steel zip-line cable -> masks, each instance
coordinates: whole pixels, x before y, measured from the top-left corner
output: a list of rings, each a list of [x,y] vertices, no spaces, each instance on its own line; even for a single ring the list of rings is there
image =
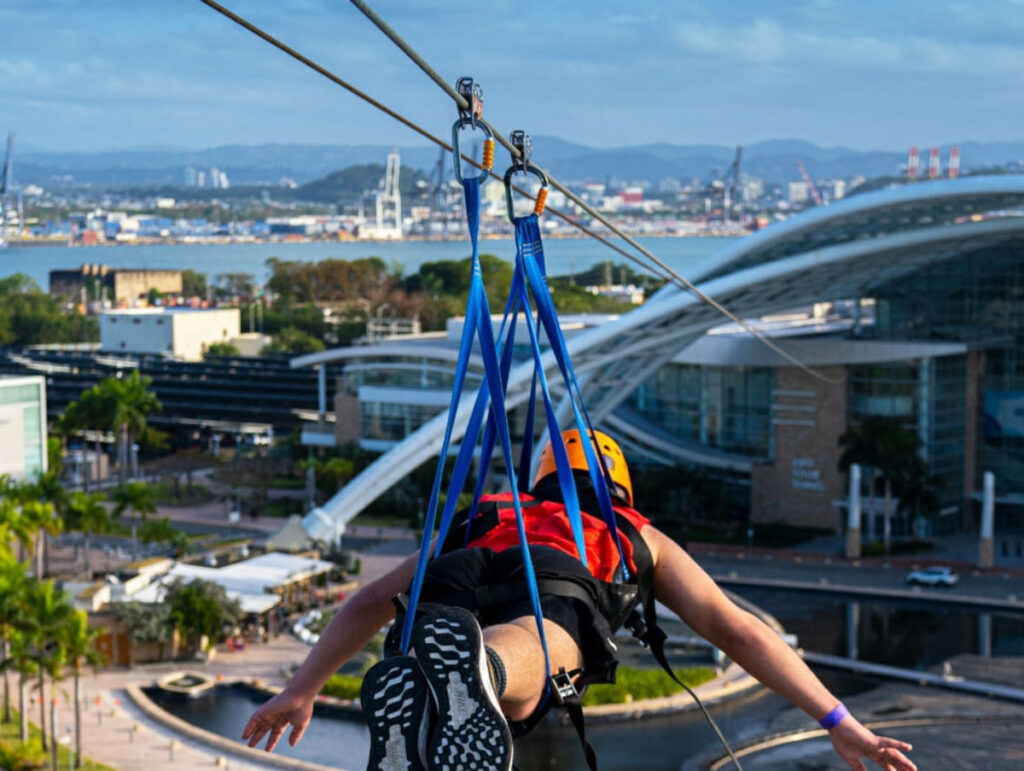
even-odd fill
[[[843,381],[817,372],[764,336],[747,322],[734,314],[682,276],[634,239],[622,231],[543,168],[538,166],[547,178],[549,184],[561,192],[571,201],[600,222],[670,276],[672,280],[703,302],[732,320],[776,353],[811,376],[828,383],[837,384]],[[418,52],[363,0],[349,1],[404,53],[462,109],[468,109],[470,105]],[[515,158],[520,158],[520,152],[484,118],[478,116],[477,121],[483,123],[491,131],[495,138]]]
[[[784,359],[816,379],[833,384],[842,382],[817,372],[787,352],[698,288],[609,221],[558,181],[548,177],[551,183],[577,205],[647,257],[653,264],[649,264],[554,207],[548,206],[547,211],[663,280],[675,283],[752,334],[757,339]],[[199,0],[204,4],[262,39],[439,146],[451,152],[451,145],[355,86],[351,84],[214,0]],[[453,98],[460,107],[467,107],[466,103],[404,40],[396,44]],[[393,41],[402,39],[363,3],[356,6]],[[518,151],[487,123],[497,140],[515,157],[519,156]],[[460,153],[461,158],[479,169],[483,168],[476,160]],[[536,200],[531,193],[513,185],[515,191],[528,198]],[[493,171],[488,170],[490,177],[503,182],[503,178]]]
[[[365,101],[450,152],[453,148],[447,143],[266,32],[213,0],[199,0],[206,5]],[[708,296],[607,220],[560,183],[549,177],[549,182],[564,194],[643,254],[670,277],[704,302],[744,327],[769,347],[811,375],[832,383],[830,379],[815,372],[776,346],[747,324]],[[395,42],[463,108],[469,106],[432,68],[367,6],[359,0],[350,0]],[[553,208],[547,207],[552,213],[661,278],[667,277],[593,231]],[[687,685],[682,685],[694,699],[709,724],[713,729],[735,767],[742,771],[740,764],[720,729],[696,694]],[[499,141],[515,157],[519,157],[519,152],[487,124]],[[472,158],[468,158],[460,153],[460,157],[479,169],[484,168]],[[512,185],[518,193],[535,200],[533,195]],[[495,172],[488,170],[489,176],[504,181]]]
[[[313,61],[244,18],[236,14],[214,0],[199,0],[201,2],[323,76],[442,148],[450,152],[454,149],[448,143],[350,83]],[[547,206],[546,210],[560,219],[603,244],[663,280],[671,282],[671,277],[644,263],[637,257],[611,242],[601,235],[552,206]],[[462,160],[481,170],[484,168],[474,159],[460,153]],[[512,186],[515,191],[528,198],[535,199],[529,192],[516,186]],[[490,170],[489,176],[503,182],[502,177]]]

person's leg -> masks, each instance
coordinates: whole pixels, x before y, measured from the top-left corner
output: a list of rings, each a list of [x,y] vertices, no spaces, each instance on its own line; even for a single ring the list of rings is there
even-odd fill
[[[506,675],[505,689],[500,700],[502,710],[508,719],[515,721],[524,720],[534,712],[543,694],[545,683],[545,661],[535,618],[531,616],[524,616],[508,622],[487,627],[483,631],[484,643],[497,654],[503,663]],[[553,674],[563,667],[568,671],[581,668],[583,663],[582,653],[573,638],[558,624],[545,619],[544,628]]]

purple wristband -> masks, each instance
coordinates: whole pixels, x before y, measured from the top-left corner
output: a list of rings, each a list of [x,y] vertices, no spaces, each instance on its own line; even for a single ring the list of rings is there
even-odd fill
[[[829,730],[837,725],[843,720],[851,714],[844,704],[841,701],[835,708],[819,721],[820,726],[824,729]]]

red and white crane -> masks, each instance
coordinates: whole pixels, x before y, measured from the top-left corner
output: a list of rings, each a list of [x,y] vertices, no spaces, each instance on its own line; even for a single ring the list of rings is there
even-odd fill
[[[929,179],[935,179],[939,176],[940,170],[940,152],[938,146],[934,146],[930,149],[928,169],[928,175]]]
[[[823,202],[822,196],[801,161],[797,161],[797,166],[804,182],[808,189],[808,190],[816,205],[820,206]]]
[[[958,146],[952,146],[949,151],[949,155],[947,171],[947,176],[952,179],[959,177],[960,163],[960,151]]]
[[[911,146],[909,150],[906,169],[907,169],[907,177],[912,181],[916,179],[919,166],[919,152],[917,146]]]

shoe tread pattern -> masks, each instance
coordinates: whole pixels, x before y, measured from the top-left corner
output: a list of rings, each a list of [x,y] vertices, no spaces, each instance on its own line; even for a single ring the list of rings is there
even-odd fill
[[[361,703],[370,733],[370,750],[367,771],[426,771],[419,754],[419,737],[424,716],[428,706],[428,693],[427,682],[417,661],[410,657],[394,657],[379,662],[366,673],[361,689]]]
[[[431,771],[509,771],[512,767],[512,739],[506,721],[482,678],[487,676],[487,664],[480,629],[472,615],[462,609],[448,608],[425,617],[415,627],[413,643],[417,658],[426,676],[438,706],[438,720],[428,742],[427,753],[428,765]]]

